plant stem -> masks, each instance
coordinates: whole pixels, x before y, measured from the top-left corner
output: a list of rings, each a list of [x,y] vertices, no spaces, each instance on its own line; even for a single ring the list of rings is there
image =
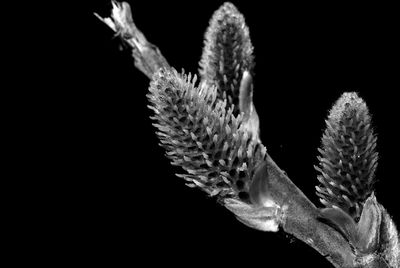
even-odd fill
[[[312,247],[325,257],[336,267],[352,267],[355,258],[347,241],[334,229],[318,220],[319,211],[309,199],[304,194],[284,173],[268,155],[266,163],[268,178],[268,189],[272,194],[271,198],[284,210],[284,218],[282,224],[284,231],[293,235],[307,244]]]

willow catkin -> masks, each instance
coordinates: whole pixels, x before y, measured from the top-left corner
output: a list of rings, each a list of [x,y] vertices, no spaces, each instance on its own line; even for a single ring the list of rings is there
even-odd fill
[[[376,151],[376,137],[371,126],[371,118],[367,107],[364,101],[355,93],[344,93],[337,101],[331,110],[326,125],[326,129],[322,138],[322,148],[318,149],[320,153],[319,159],[319,166],[314,168],[321,174],[317,177],[321,185],[316,187],[321,202],[327,207],[337,206],[343,210],[356,220],[360,217],[363,204],[373,191],[374,177],[377,164],[378,154]]]
[[[204,46],[199,71],[202,81],[209,85],[217,85],[218,98],[226,99],[228,106],[235,104],[233,112],[236,116],[239,112],[239,90],[243,74],[246,70],[252,74],[253,64],[253,47],[250,39],[249,30],[245,22],[244,17],[233,4],[226,2],[215,12],[210,20],[209,26],[205,34]]]
[[[196,76],[192,79],[190,75],[179,74],[175,69],[162,69],[155,74],[149,88],[150,92],[147,96],[150,102],[149,106],[155,113],[152,119],[156,122],[152,124],[158,129],[157,134],[160,140],[160,145],[166,149],[166,156],[170,159],[172,164],[183,168],[187,172],[177,175],[185,179],[190,187],[199,187],[211,195],[218,195],[222,197],[237,197],[245,201],[249,201],[248,189],[254,167],[265,158],[266,150],[262,144],[251,139],[250,134],[242,128],[242,116],[233,116],[232,107],[226,109],[226,103],[216,98],[216,88],[203,85],[199,88],[195,86]]]

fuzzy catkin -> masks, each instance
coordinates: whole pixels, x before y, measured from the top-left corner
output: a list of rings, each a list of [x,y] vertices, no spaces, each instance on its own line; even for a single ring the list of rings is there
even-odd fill
[[[251,139],[250,134],[242,129],[242,116],[233,116],[232,107],[226,110],[226,103],[216,98],[216,88],[203,85],[199,88],[195,86],[196,76],[192,79],[190,75],[179,74],[175,69],[162,69],[155,74],[149,88],[150,92],[147,96],[150,102],[149,108],[154,111],[153,124],[158,130],[156,133],[160,140],[160,145],[166,149],[166,156],[170,159],[172,164],[183,168],[187,172],[177,175],[188,181],[187,185],[191,187],[199,187],[211,195],[217,195],[221,197],[235,197],[249,202],[248,188],[256,165],[265,158],[266,150],[262,144]]]
[[[319,166],[315,166],[316,170],[320,173],[317,177],[321,185],[316,187],[321,203],[327,207],[337,206],[343,210],[357,221],[360,216],[364,202],[373,191],[374,177],[377,165],[378,154],[376,151],[376,137],[371,126],[371,118],[367,107],[364,101],[355,93],[344,93],[337,101],[331,110],[326,125],[326,129],[323,135],[321,145],[322,148],[318,149],[320,156],[318,156]]]
[[[239,93],[240,85],[244,71],[249,71],[251,75],[254,66],[253,59],[253,47],[250,39],[249,30],[245,22],[244,17],[233,4],[227,2],[222,5],[213,15],[205,35],[204,47],[199,71],[202,81],[209,85],[217,85],[218,98],[227,100],[228,107],[234,103],[234,108],[233,112],[236,116],[239,112]]]

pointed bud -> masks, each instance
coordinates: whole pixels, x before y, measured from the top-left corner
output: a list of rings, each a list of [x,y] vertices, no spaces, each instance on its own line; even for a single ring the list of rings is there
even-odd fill
[[[357,221],[361,214],[362,208],[366,199],[373,192],[374,177],[377,164],[378,155],[375,149],[376,145],[376,138],[371,127],[371,118],[365,103],[355,92],[350,93],[344,93],[335,104],[331,110],[327,122],[327,128],[324,133],[322,139],[319,160],[319,167],[316,168],[319,173],[318,180],[322,183],[317,190],[317,195],[323,200],[323,204],[329,207],[334,206],[340,207]]]
[[[226,96],[227,102],[227,107],[234,105],[234,114],[239,114],[239,89],[243,74],[246,70],[252,73],[253,65],[253,47],[251,43],[248,27],[247,27],[243,16],[232,3],[226,2],[214,13],[210,21],[210,24],[206,32],[203,52],[200,64],[200,74],[203,82],[209,85],[216,85],[218,90],[218,97],[222,99]]]
[[[242,202],[242,201],[230,198],[224,199],[224,204],[226,208],[236,215],[237,219],[242,223],[251,228],[262,231],[277,232],[282,220],[281,209],[278,205],[272,202],[265,206],[254,206],[250,204]]]
[[[255,170],[253,179],[249,190],[250,198],[252,204],[261,206],[268,202],[269,202],[270,198],[271,200],[269,191],[272,189],[268,189],[268,182],[267,184],[268,176],[268,172],[266,163],[264,162],[259,165]]]
[[[321,209],[320,214],[321,212],[321,217],[325,218],[325,219],[329,220],[330,223],[334,224],[336,229],[345,237],[350,241],[352,242],[356,240],[356,225],[353,219],[345,212],[341,209],[337,207],[331,207],[329,208]]]
[[[374,252],[379,244],[379,235],[381,220],[381,211],[374,194],[372,194],[365,203],[363,209],[361,216],[356,228],[356,235],[357,237],[355,245],[360,252],[366,254]]]
[[[239,98],[239,108],[243,115],[243,121],[246,126],[247,130],[251,133],[254,140],[259,140],[259,118],[254,105],[253,100],[253,87],[252,78],[251,74],[246,70],[243,74],[241,83],[240,87]]]

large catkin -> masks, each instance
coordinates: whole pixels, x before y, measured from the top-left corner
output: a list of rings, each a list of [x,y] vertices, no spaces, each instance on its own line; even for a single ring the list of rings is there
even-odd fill
[[[239,93],[240,85],[244,72],[247,71],[251,74],[254,66],[253,47],[250,39],[249,30],[245,22],[244,17],[233,4],[226,2],[214,13],[210,21],[209,26],[205,34],[204,46],[199,71],[202,81],[209,85],[217,85],[217,97],[221,99],[226,99],[228,106],[235,104],[233,112],[236,116],[239,112]]]
[[[321,144],[319,160],[319,166],[314,168],[321,174],[317,177],[321,185],[316,187],[321,202],[327,207],[337,206],[347,213],[357,221],[360,216],[364,202],[369,197],[373,190],[374,178],[375,172],[377,165],[378,154],[376,151],[376,137],[371,126],[371,118],[367,107],[364,101],[355,93],[344,93],[337,101],[331,110],[326,125],[326,129],[323,135]]]
[[[170,159],[172,164],[183,168],[185,172],[177,175],[185,179],[190,187],[199,187],[211,195],[217,195],[221,197],[235,197],[249,202],[248,191],[255,166],[261,161],[265,159],[266,149],[262,144],[253,140],[250,133],[242,128],[242,116],[233,116],[232,107],[226,109],[226,102],[216,99],[216,88],[203,85],[199,88],[195,86],[196,76],[192,79],[190,75],[179,74],[173,69],[162,69],[154,75],[150,85],[148,97],[150,102],[149,106],[155,113],[152,119],[156,122],[152,124],[158,129],[157,134],[162,145],[166,150],[166,156]]]

